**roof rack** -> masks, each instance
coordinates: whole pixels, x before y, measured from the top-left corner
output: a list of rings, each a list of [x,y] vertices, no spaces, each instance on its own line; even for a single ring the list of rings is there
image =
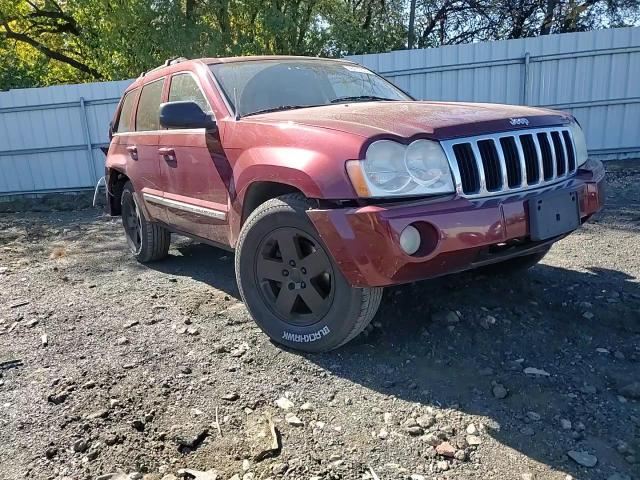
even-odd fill
[[[173,57],[168,59],[163,63],[163,64],[157,67],[151,69],[147,71],[143,71],[140,75],[139,78],[143,77],[149,73],[154,71],[165,67],[168,66],[180,63],[189,60],[185,57]]]

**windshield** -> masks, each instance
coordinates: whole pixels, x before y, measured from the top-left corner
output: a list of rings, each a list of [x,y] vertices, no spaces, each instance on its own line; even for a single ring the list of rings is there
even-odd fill
[[[293,60],[271,60],[245,61],[215,64],[210,67],[232,108],[238,116],[243,116],[271,111],[326,105],[333,103],[360,101],[411,100],[411,98],[389,82],[370,71],[358,65],[332,61],[291,59]]]

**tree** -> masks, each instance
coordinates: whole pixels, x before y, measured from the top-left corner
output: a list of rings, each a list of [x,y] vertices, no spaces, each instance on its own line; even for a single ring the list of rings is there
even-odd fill
[[[339,56],[415,48],[424,48],[475,41],[494,40],[640,24],[640,0],[0,0],[0,88],[130,78],[173,57],[226,56],[252,54],[285,54]]]

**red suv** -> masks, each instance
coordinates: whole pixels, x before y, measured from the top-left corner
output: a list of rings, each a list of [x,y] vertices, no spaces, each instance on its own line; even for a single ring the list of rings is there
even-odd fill
[[[600,161],[588,160],[584,134],[572,115],[546,109],[503,105],[417,101],[376,74],[350,61],[297,57],[242,57],[168,61],[165,65],[142,75],[126,90],[113,119],[106,168],[108,209],[112,215],[122,215],[127,242],[136,259],[146,263],[167,256],[171,231],[235,251],[235,267],[240,293],[255,321],[274,341],[300,350],[323,351],[341,346],[362,331],[378,309],[383,287],[496,264],[504,269],[527,268],[541,259],[552,244],[574,230],[602,207],[604,170]]]

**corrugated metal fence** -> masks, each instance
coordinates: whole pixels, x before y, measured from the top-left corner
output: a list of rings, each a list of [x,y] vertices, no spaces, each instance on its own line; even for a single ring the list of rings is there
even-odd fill
[[[591,32],[502,41],[351,57],[356,61],[378,72],[420,99],[507,103],[549,106],[572,111],[586,130],[588,145],[592,154],[608,158],[640,157],[640,28],[624,28]],[[93,186],[103,172],[104,158],[98,148],[108,143],[107,128],[117,101],[130,81],[123,81],[17,90],[0,93],[0,195],[77,190]]]
[[[640,27],[615,29],[443,47],[435,49],[413,50],[349,57],[353,60],[383,75],[419,99],[501,103],[543,106],[571,111],[585,129],[589,149],[592,155],[607,159],[640,158]]]
[[[131,81],[109,82],[13,90],[0,93],[0,195],[72,191],[93,186],[104,173],[104,156],[98,147],[108,145],[108,125],[122,92],[132,82]]]

